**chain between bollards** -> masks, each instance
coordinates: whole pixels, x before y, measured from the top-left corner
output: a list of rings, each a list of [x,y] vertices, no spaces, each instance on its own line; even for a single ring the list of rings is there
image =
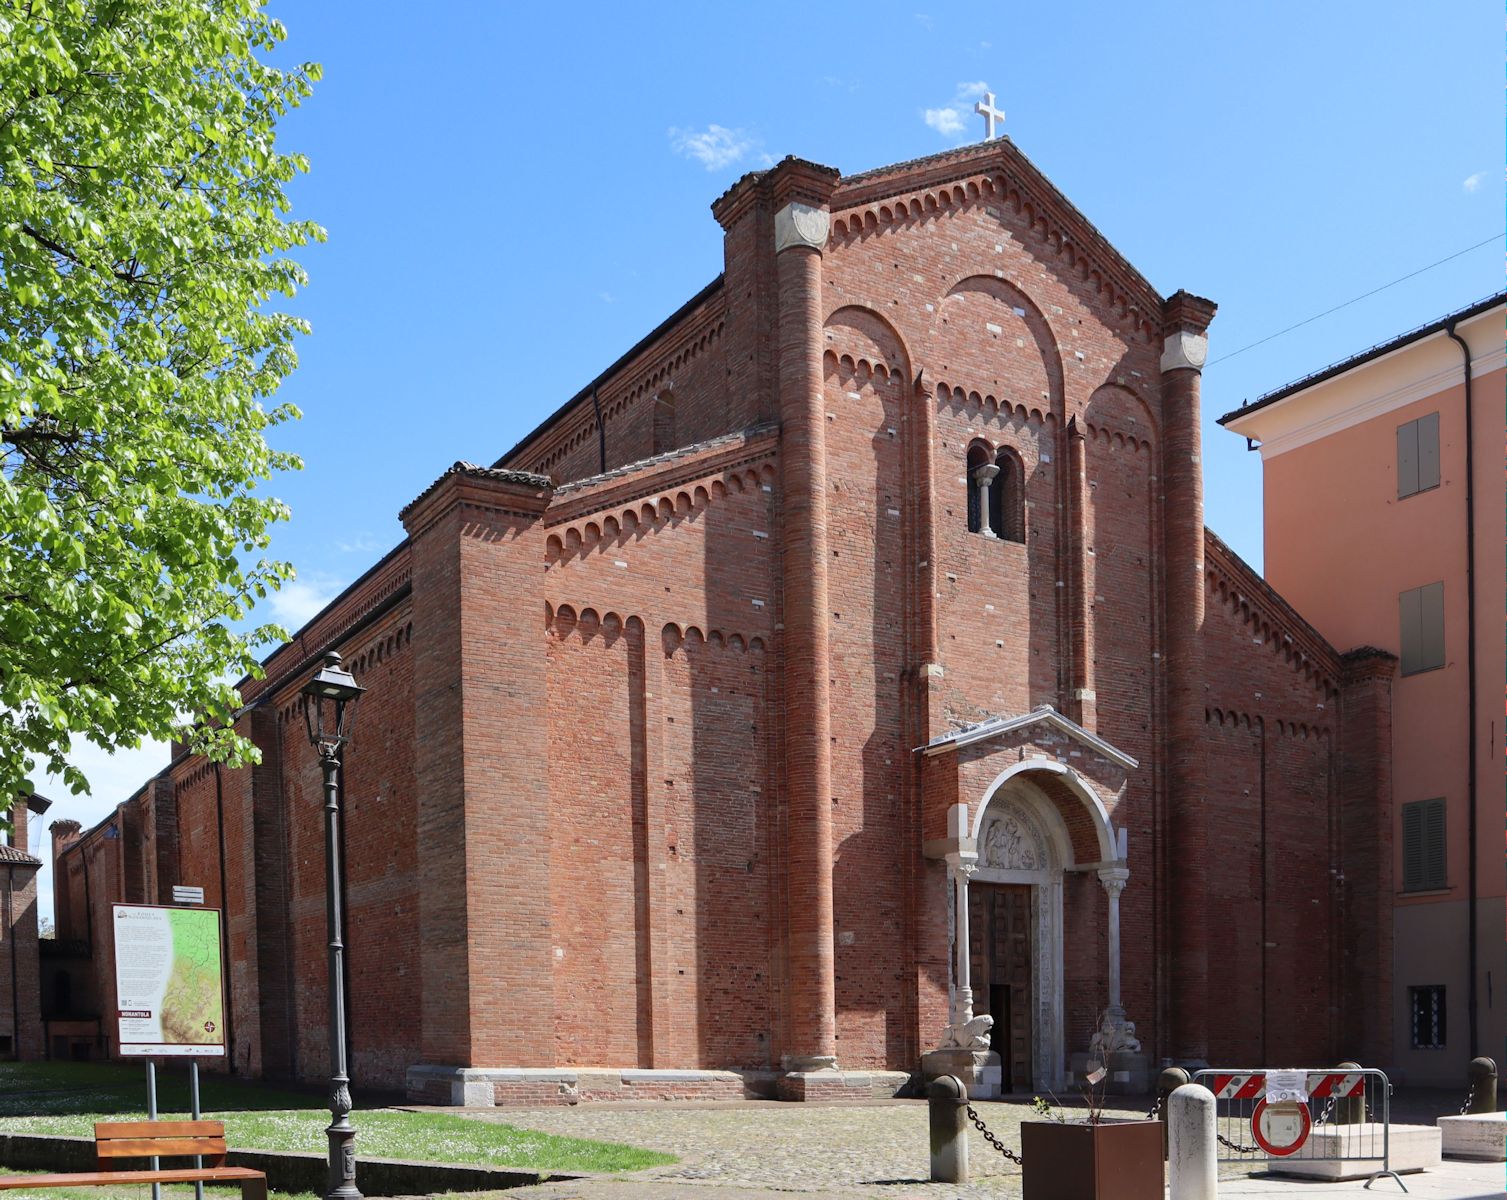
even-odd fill
[[[1018,1166],[1023,1166],[1022,1157],[1002,1144],[992,1132],[988,1129],[970,1102],[966,1107],[966,1112],[971,1121],[992,1147],[1008,1160]]]

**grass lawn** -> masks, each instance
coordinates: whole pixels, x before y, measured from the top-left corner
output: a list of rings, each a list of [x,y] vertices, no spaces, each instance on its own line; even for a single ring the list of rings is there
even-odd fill
[[[388,1108],[360,1108],[352,1115],[358,1131],[357,1151],[361,1156],[509,1167],[542,1171],[629,1171],[676,1161],[673,1156],[629,1146],[564,1137],[441,1113],[411,1113]],[[108,1063],[0,1063],[0,1128],[6,1132],[92,1136],[95,1121],[145,1119],[145,1065]],[[323,1132],[330,1119],[323,1094],[300,1093],[232,1080],[202,1072],[201,1107],[206,1117],[224,1121],[230,1147],[324,1153],[328,1144]],[[159,1117],[183,1119],[189,1109],[187,1067],[158,1069]]]
[[[71,1188],[53,1188],[32,1190],[18,1189],[4,1193],[8,1200],[150,1200],[150,1185],[143,1184],[134,1186]],[[184,1185],[163,1185],[161,1189],[163,1200],[194,1200],[195,1192],[192,1184]],[[240,1193],[239,1186],[206,1185],[206,1200],[238,1200]],[[280,1200],[322,1200],[313,1193],[276,1193]],[[0,1173],[18,1177],[47,1172],[7,1172],[0,1168]]]

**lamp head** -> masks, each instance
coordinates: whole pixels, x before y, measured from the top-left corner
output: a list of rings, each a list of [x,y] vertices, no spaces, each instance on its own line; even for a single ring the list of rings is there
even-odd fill
[[[355,703],[365,690],[343,666],[341,656],[334,650],[324,654],[320,668],[300,691],[305,697],[304,717],[311,744],[324,755],[332,755],[349,740],[353,727]]]

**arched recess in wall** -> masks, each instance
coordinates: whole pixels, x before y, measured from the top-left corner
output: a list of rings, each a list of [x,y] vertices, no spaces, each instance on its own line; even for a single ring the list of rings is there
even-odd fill
[[[1053,413],[1059,423],[1064,422],[1064,379],[1060,347],[1047,319],[1035,302],[1012,283],[994,276],[972,275],[962,278],[944,293],[932,312],[922,355],[929,375],[957,386],[987,390],[1011,405]],[[994,345],[1011,368],[1009,379],[979,378],[980,343]]]
[[[865,361],[871,364],[882,364],[899,375],[904,382],[913,379],[910,353],[899,331],[875,310],[859,305],[845,305],[834,310],[824,321],[824,349],[832,353],[839,361],[844,355],[856,362]]]
[[[1132,438],[1155,447],[1159,441],[1157,421],[1149,406],[1135,393],[1122,385],[1110,383],[1100,386],[1091,396],[1085,408],[1083,421],[1098,436],[1120,434],[1123,440]]]

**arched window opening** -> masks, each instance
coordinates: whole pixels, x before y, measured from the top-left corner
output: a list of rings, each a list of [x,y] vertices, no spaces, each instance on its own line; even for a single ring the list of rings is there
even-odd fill
[[[988,520],[989,508],[989,483],[995,472],[991,459],[990,449],[985,443],[975,442],[968,450],[966,464],[967,510],[967,527],[969,532],[993,536]]]
[[[675,424],[675,397],[672,391],[665,391],[655,397],[652,419],[652,453],[658,455],[677,448]]]
[[[1024,480],[1023,465],[1018,457],[1010,449],[1002,449],[996,454],[995,462],[998,472],[990,489],[990,524],[996,536],[1003,540],[1021,543],[1025,542],[1024,499]]]

